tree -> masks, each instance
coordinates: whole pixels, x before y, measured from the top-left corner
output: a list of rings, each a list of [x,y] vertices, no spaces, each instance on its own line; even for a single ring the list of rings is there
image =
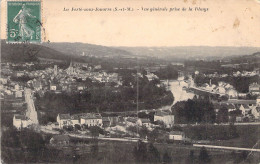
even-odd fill
[[[149,163],[156,163],[160,162],[160,154],[156,147],[151,143],[150,144],[148,150],[148,159]]]
[[[96,126],[92,126],[90,127],[89,128],[90,132],[92,136],[92,138],[95,138],[99,136],[100,127]]]
[[[149,132],[147,128],[144,126],[139,130],[139,134],[141,138],[145,138],[148,137]]]
[[[221,107],[218,113],[217,118],[217,122],[220,123],[224,123],[228,122],[228,118],[229,120],[228,115],[228,109],[227,108],[223,106],[224,107]]]
[[[196,162],[194,161],[195,159],[194,155],[194,152],[195,151],[191,150],[186,162],[188,164],[192,164]]]
[[[134,134],[137,133],[137,127],[133,126],[130,126],[125,129],[132,133],[132,136],[136,135]]]
[[[79,124],[75,124],[74,127],[75,130],[81,130],[81,126]]]
[[[203,147],[200,149],[199,160],[201,163],[209,163],[210,161],[210,157],[205,147]]]
[[[236,126],[234,124],[230,123],[229,126],[229,131],[228,129],[229,134],[229,138],[235,138],[239,136],[238,132],[237,131]]]
[[[154,130],[153,129],[151,133],[149,133],[149,135],[148,139],[152,142],[153,142],[158,138],[159,134],[159,131],[156,127]]]
[[[19,137],[19,133],[16,129],[12,128],[9,129],[5,131],[3,131],[1,139],[1,146],[4,147],[4,146],[9,147],[18,147],[20,146]]]
[[[136,162],[140,162],[143,163],[147,161],[147,148],[145,143],[140,140],[139,139],[137,146],[134,147],[133,154],[135,158]]]
[[[98,140],[97,140],[95,141],[94,141],[93,145],[91,147],[91,152],[92,158],[96,158],[98,156],[99,148],[98,144]]]
[[[166,150],[163,156],[163,162],[166,163],[171,163],[172,161],[172,159],[169,155],[167,151]]]

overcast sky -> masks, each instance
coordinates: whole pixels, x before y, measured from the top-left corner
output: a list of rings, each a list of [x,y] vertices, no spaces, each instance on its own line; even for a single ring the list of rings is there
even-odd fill
[[[174,0],[118,0],[101,0],[97,1],[89,0],[43,0],[42,8],[43,24],[46,38],[52,42],[81,42],[109,46],[201,46],[251,46],[260,47],[260,3],[255,2],[258,0],[182,0],[178,1]],[[125,7],[132,7],[136,10],[133,12],[79,12],[63,11],[64,7],[70,9],[80,7],[84,8]],[[207,12],[200,11],[184,12],[142,12],[141,7],[149,8],[154,7],[165,7],[169,8],[174,7],[180,8],[185,7],[187,8],[192,7],[194,11],[194,7],[208,8]],[[5,10],[6,8],[5,1],[1,1],[1,38],[6,39],[6,23],[2,23],[6,20]]]

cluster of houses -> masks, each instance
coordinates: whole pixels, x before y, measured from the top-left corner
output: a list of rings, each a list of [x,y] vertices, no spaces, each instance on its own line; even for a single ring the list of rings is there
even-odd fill
[[[239,77],[250,77],[254,76],[259,75],[259,69],[255,69],[254,71],[244,71],[240,72],[240,71],[233,72],[233,73],[229,75],[230,74],[218,74],[217,72],[210,74],[205,75],[204,73],[204,75],[208,77],[222,77],[222,78],[230,76]]]
[[[246,93],[240,93],[235,90],[233,86],[227,83],[220,81],[222,82],[218,82],[218,85],[213,84],[212,85],[210,81],[210,84],[206,83],[201,86],[200,88],[207,91],[216,93],[217,94],[222,95],[226,95],[230,98],[228,99],[232,99],[240,97],[244,97],[248,94]],[[249,94],[254,95],[260,95],[260,85],[257,83],[253,83],[249,85]]]
[[[235,90],[233,86],[227,83],[223,82],[218,82],[218,85],[212,84],[211,85],[211,80],[209,84],[207,83],[203,84],[200,88],[207,91],[216,93],[217,94],[224,95],[228,95],[229,98],[237,98],[239,93]]]
[[[164,111],[158,110],[154,115],[154,120],[151,120],[147,118],[128,117],[116,116],[110,116],[102,117],[101,114],[97,113],[84,113],[69,115],[71,114],[58,114],[56,123],[50,123],[48,124],[48,128],[54,129],[55,128],[62,129],[69,126],[75,127],[75,125],[78,125],[88,127],[95,126],[104,127],[115,126],[119,123],[122,124],[122,123],[128,127],[131,126],[138,126],[143,127],[143,126],[149,129],[150,129],[156,126],[157,125],[154,124],[159,122],[166,127],[172,127],[174,124],[174,115],[172,115],[170,111],[166,110]]]
[[[259,70],[255,70],[251,72],[247,71],[245,71],[239,72],[241,71],[234,72],[233,75],[235,77],[241,77],[239,76],[244,77],[250,77],[254,76],[259,75]]]
[[[230,121],[240,122],[244,121],[248,122],[249,121],[259,121],[260,119],[260,97],[259,97],[255,100],[246,100],[234,99],[230,99],[226,101],[215,103],[213,104],[216,113],[217,115],[221,108],[226,108],[229,114],[228,115]]]
[[[38,92],[42,91],[42,92],[51,90],[57,92],[66,91],[68,92],[78,90],[76,91],[81,91],[87,88],[83,80],[89,79],[92,81],[103,83],[115,83],[116,87],[122,85],[122,81],[120,76],[116,73],[107,73],[104,71],[97,71],[97,72],[81,69],[85,66],[71,63],[69,67],[65,70],[57,68],[57,65],[54,65],[54,68],[46,68],[45,70],[27,71],[29,72],[19,71],[12,71],[9,65],[4,67],[6,76],[2,76],[0,79],[0,86],[1,96],[8,95],[15,95],[15,97],[22,97],[22,93],[23,87],[30,88]],[[17,82],[11,80],[11,77],[19,78],[23,77],[27,77],[29,80],[25,82],[21,81]],[[101,65],[94,66],[95,70],[101,70]],[[31,63],[27,63],[26,66]],[[77,81],[78,78],[81,81]]]

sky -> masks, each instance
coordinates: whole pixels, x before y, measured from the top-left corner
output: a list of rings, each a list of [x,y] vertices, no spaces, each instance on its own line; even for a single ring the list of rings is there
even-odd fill
[[[56,42],[80,42],[108,46],[127,46],[131,47],[142,46],[202,46],[245,46],[260,47],[260,3],[255,0],[161,0],[63,0],[42,0],[42,17],[45,41]],[[73,8],[115,8],[130,7],[135,10],[130,12],[124,11],[110,12],[92,11],[64,11],[64,7],[70,10]],[[1,0],[1,39],[6,39],[6,8],[6,0]],[[142,11],[142,7],[145,8],[162,7],[172,8],[176,7],[181,9],[185,7],[186,11],[160,12],[152,12]],[[194,7],[201,8],[208,8],[208,11],[194,11]],[[187,11],[191,7],[193,11]]]

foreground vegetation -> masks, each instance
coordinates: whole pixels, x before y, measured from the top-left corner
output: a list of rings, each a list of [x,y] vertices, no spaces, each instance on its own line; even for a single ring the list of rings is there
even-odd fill
[[[66,146],[53,146],[49,144],[50,138],[53,136],[37,133],[29,129],[24,129],[20,132],[10,128],[2,133],[1,144],[1,155],[3,162],[8,163],[54,163],[84,163],[87,161],[90,163],[171,163],[175,164],[184,163],[190,164],[191,163],[224,163],[228,162],[235,163],[257,163],[259,160],[257,154],[252,154],[250,155],[246,152],[236,152],[228,151],[224,152],[219,150],[211,150],[203,148],[196,148],[190,145],[159,143],[154,142],[144,143],[140,141],[138,143],[128,142],[99,141],[95,139],[84,139],[70,138],[70,144]]]

